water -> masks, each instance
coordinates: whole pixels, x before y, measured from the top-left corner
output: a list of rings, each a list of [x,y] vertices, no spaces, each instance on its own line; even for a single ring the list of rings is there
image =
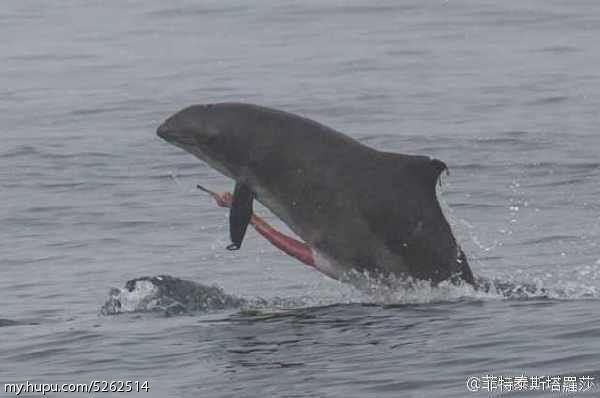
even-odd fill
[[[599,149],[600,101],[600,3],[547,1],[263,2],[177,2],[171,5],[158,1],[103,2],[13,1],[4,1],[0,16],[0,123],[0,226],[0,381],[60,383],[99,380],[149,380],[150,391],[138,395],[152,397],[232,396],[355,397],[487,396],[487,392],[469,393],[464,383],[469,376],[555,375],[600,378],[600,316],[597,310],[600,293],[600,166]],[[442,198],[446,213],[477,274],[507,282],[536,284],[551,293],[516,299],[447,287],[366,294],[326,278],[278,252],[252,231],[240,252],[228,252],[227,214],[195,187],[198,182],[214,190],[231,190],[232,183],[189,155],[154,136],[157,125],[171,113],[193,102],[248,101],[303,114],[351,135],[376,148],[439,157],[450,166],[450,175],[443,177]],[[143,301],[154,285],[124,289],[128,280],[167,274],[185,280],[202,299],[159,296]],[[102,315],[106,301],[137,293],[117,315]],[[508,396],[540,396],[529,391]],[[257,211],[277,224],[265,209]]]

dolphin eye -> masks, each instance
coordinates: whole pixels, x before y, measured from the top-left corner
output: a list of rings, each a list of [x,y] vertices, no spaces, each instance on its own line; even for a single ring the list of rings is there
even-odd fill
[[[215,144],[218,140],[218,136],[216,135],[210,135],[206,138],[205,143],[205,144],[210,146]]]
[[[197,137],[201,142],[202,144],[210,146],[215,145],[219,140],[219,135],[217,129],[216,131],[213,127],[209,127],[203,132],[205,133]]]

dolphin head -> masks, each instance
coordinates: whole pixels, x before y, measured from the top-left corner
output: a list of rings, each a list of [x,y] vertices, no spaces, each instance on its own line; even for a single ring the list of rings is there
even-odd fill
[[[248,155],[252,141],[245,130],[243,122],[232,108],[221,104],[207,104],[190,106],[174,114],[161,124],[157,130],[157,135],[168,142],[177,146],[196,156],[227,176],[237,179],[248,160]]]
[[[158,127],[157,132],[158,136],[173,144],[188,150],[192,149],[199,145],[208,144],[220,134],[218,129],[211,120],[211,111],[212,105],[193,105],[182,110],[171,116]]]

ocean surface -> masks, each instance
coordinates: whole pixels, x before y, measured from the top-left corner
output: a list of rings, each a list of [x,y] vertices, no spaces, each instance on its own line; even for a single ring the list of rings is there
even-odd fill
[[[488,397],[486,385],[466,384],[469,377],[576,377],[578,392],[534,391],[493,391],[495,396],[599,396],[600,374],[600,2],[594,0],[420,1],[50,1],[4,0],[0,14],[0,383],[89,383],[93,381],[148,381],[149,389],[133,397]],[[199,183],[218,191],[232,191],[232,182],[190,155],[156,137],[156,128],[167,116],[189,104],[240,100],[279,108],[315,119],[378,149],[437,157],[447,163],[451,174],[442,176],[439,198],[476,275],[513,285],[532,284],[539,290],[515,296],[448,286],[361,291],[330,279],[283,254],[250,229],[241,251],[228,252],[227,212],[194,187]],[[258,207],[257,213],[285,229],[266,209]],[[46,396],[89,396],[84,393],[50,393]],[[595,384],[583,392],[585,378]],[[108,392],[96,396],[131,396]]]

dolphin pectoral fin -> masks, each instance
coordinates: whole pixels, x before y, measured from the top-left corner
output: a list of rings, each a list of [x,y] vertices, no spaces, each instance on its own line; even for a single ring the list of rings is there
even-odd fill
[[[240,246],[234,243],[231,244],[227,246],[226,245],[226,249],[232,251],[241,249],[240,248]]]
[[[231,244],[227,246],[227,250],[237,250],[240,248],[253,212],[253,206],[254,192],[246,185],[242,183],[237,183],[235,187],[229,218]]]

